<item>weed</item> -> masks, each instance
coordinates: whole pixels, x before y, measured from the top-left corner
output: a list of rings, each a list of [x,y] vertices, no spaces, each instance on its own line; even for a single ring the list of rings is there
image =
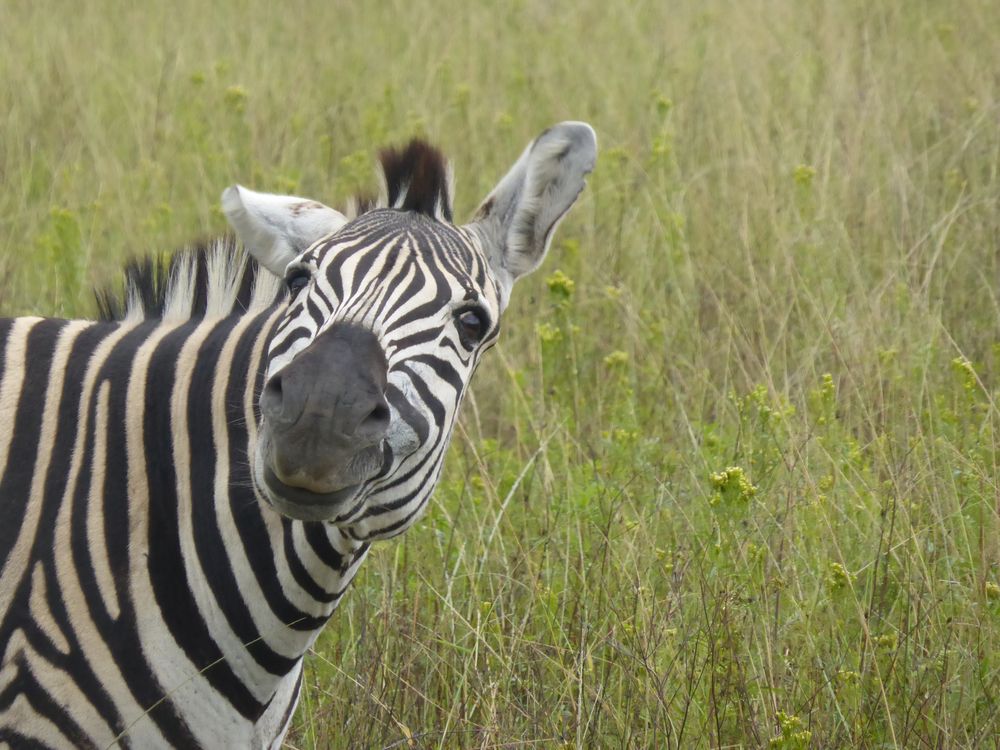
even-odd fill
[[[5,117],[0,156],[0,289],[4,311],[90,315],[92,282],[109,280],[124,258],[223,231],[218,192],[233,181],[337,203],[372,181],[372,152],[419,132],[441,145],[457,170],[457,217],[466,217],[529,137],[559,119],[588,119],[600,132],[601,156],[545,267],[515,288],[500,342],[479,368],[432,509],[402,540],[377,546],[310,657],[290,747],[983,747],[995,745],[1000,727],[1000,531],[998,471],[1000,158],[995,55],[1000,4],[990,0],[910,4],[768,1],[601,4],[313,3],[297,12],[267,1],[121,6],[112,17],[96,3],[73,7],[73,24],[51,23],[59,2],[6,3],[0,31],[0,97]]]

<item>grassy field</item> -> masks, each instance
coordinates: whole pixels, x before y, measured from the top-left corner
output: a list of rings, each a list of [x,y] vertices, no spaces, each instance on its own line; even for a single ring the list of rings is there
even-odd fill
[[[421,133],[441,144],[456,166],[458,216],[467,216],[529,140],[549,123],[572,118],[593,122],[602,143],[597,170],[541,271],[518,286],[501,342],[477,375],[434,507],[403,539],[377,549],[308,661],[307,686],[288,748],[433,747],[1000,747],[1000,56],[1000,3],[990,0],[923,3],[798,0],[607,2],[177,2],[140,10],[136,4],[0,0],[0,308],[4,313],[93,314],[91,287],[112,281],[123,259],[223,231],[217,196],[231,182],[338,202],[360,187],[373,187],[371,154],[381,145]]]

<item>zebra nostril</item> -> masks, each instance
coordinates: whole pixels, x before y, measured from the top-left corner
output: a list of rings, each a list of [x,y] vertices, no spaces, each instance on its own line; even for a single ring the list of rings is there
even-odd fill
[[[382,396],[380,400],[362,420],[358,426],[356,433],[358,437],[366,438],[374,440],[378,440],[384,435],[388,428],[390,423],[390,411],[387,403]]]
[[[390,412],[387,404],[383,402],[375,407],[369,415],[367,420],[387,427],[390,419]]]
[[[271,420],[280,420],[283,412],[283,399],[282,380],[280,375],[275,375],[266,384],[260,400],[260,405],[262,413]]]

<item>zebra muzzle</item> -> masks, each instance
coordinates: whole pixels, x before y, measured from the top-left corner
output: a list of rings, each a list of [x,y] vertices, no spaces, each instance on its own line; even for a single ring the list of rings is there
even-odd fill
[[[375,475],[382,467],[382,443],[389,429],[391,412],[385,395],[387,386],[387,363],[379,340],[369,331],[354,324],[337,324],[323,332],[280,371],[269,379],[260,398],[261,415],[261,457],[265,464],[265,478],[273,491],[291,496],[291,488],[322,496],[355,486]]]

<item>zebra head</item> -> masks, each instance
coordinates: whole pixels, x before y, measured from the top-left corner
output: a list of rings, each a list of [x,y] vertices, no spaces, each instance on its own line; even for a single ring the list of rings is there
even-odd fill
[[[526,150],[483,202],[470,224],[452,224],[450,171],[438,151],[417,140],[403,150],[382,152],[384,195],[378,206],[351,219],[313,200],[256,193],[236,185],[223,192],[223,209],[242,242],[262,267],[285,280],[287,297],[274,325],[264,359],[256,444],[250,448],[251,472],[260,496],[278,512],[294,519],[332,521],[359,540],[385,538],[403,531],[417,518],[435,486],[460,402],[482,354],[493,344],[514,282],[541,264],[556,226],[577,198],[596,159],[596,137],[585,123],[566,122],[544,131]]]

